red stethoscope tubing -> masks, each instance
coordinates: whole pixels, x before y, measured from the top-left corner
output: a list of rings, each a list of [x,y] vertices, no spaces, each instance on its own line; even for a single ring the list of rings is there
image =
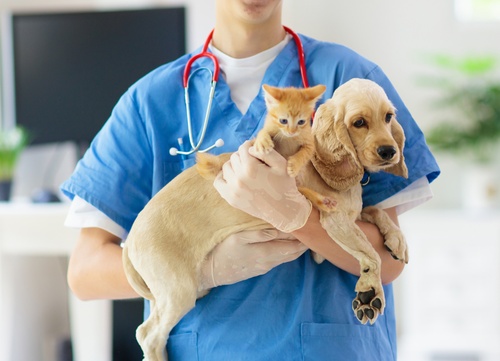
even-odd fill
[[[285,26],[282,27],[287,31],[287,33],[291,35],[295,42],[297,49],[299,61],[299,66],[301,74],[303,84],[304,88],[308,88],[309,84],[307,75],[306,71],[305,54],[303,48],[302,43],[299,37],[294,31],[289,28]]]
[[[192,64],[198,59],[203,57],[207,57],[212,60],[214,67],[212,78],[212,82],[217,82],[219,77],[220,69],[218,61],[214,54],[210,53],[208,50],[209,45],[212,39],[214,30],[212,30],[209,34],[205,42],[201,52],[195,55],[189,59],[185,67],[183,77],[183,85],[185,89],[188,85],[188,81],[191,70]],[[296,45],[297,49],[299,64],[303,85],[305,88],[309,87],[309,84],[306,71],[305,56],[301,40],[297,34],[289,28],[285,26],[283,26],[286,32],[291,35]]]

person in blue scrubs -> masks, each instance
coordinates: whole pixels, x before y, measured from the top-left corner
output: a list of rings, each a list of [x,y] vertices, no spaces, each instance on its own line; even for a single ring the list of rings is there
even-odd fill
[[[379,253],[383,263],[382,275],[387,301],[385,312],[373,325],[360,325],[351,308],[359,264],[329,238],[319,223],[318,212],[313,209],[301,227],[288,234],[272,230],[235,234],[216,247],[202,268],[201,277],[204,287],[211,290],[173,329],[166,345],[170,361],[308,360],[385,361],[396,360],[396,325],[392,284],[405,267],[385,250],[382,237],[375,226],[362,222],[358,224]],[[71,176],[60,188],[73,201],[65,224],[82,229],[70,260],[68,278],[72,291],[81,299],[116,299],[138,297],[126,280],[121,261],[121,246],[137,215],[151,198],[167,183],[195,162],[195,155],[171,156],[168,149],[178,146],[178,139],[189,145],[182,81],[182,74],[187,61],[200,49],[147,74],[125,93]],[[221,137],[226,143],[212,153],[236,151],[245,141],[254,137],[263,124],[266,111],[261,84],[302,87],[296,44],[284,31],[281,24],[282,0],[216,0],[215,30],[210,50],[219,58],[222,70],[203,147],[208,147]],[[379,205],[396,223],[398,215],[431,198],[429,184],[439,175],[439,169],[426,144],[422,133],[388,78],[377,65],[342,45],[323,42],[301,35],[310,85],[325,84],[327,89],[321,103],[331,96],[337,87],[352,78],[368,78],[382,86],[397,109],[397,117],[406,134],[405,158],[409,171],[409,179],[375,173],[363,190],[364,205]],[[190,84],[191,109],[196,139],[201,128],[209,86],[209,76],[199,71]],[[318,265],[311,258],[309,248],[322,254],[328,261]],[[200,59],[192,67],[212,66],[210,60]]]

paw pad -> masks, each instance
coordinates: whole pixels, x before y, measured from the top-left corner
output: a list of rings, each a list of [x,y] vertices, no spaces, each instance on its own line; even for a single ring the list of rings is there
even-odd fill
[[[375,290],[372,288],[371,290],[364,292],[359,292],[357,296],[352,303],[352,308],[355,313],[356,317],[362,324],[366,324],[369,321],[371,325],[375,322],[379,315],[383,313],[384,303],[382,299],[378,296],[376,294]]]

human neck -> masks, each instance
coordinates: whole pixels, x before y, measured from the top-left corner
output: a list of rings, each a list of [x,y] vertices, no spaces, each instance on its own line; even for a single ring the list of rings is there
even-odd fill
[[[285,31],[281,23],[281,19],[278,21],[273,21],[265,24],[245,25],[233,22],[217,22],[215,28],[212,42],[215,47],[222,52],[234,58],[246,58],[257,54],[271,48],[281,42],[285,36]]]

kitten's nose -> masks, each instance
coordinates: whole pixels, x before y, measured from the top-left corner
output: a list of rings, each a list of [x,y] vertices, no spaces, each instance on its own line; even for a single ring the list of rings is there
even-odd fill
[[[378,155],[384,160],[390,160],[393,158],[397,151],[395,147],[391,146],[382,146],[377,149],[377,151]]]

